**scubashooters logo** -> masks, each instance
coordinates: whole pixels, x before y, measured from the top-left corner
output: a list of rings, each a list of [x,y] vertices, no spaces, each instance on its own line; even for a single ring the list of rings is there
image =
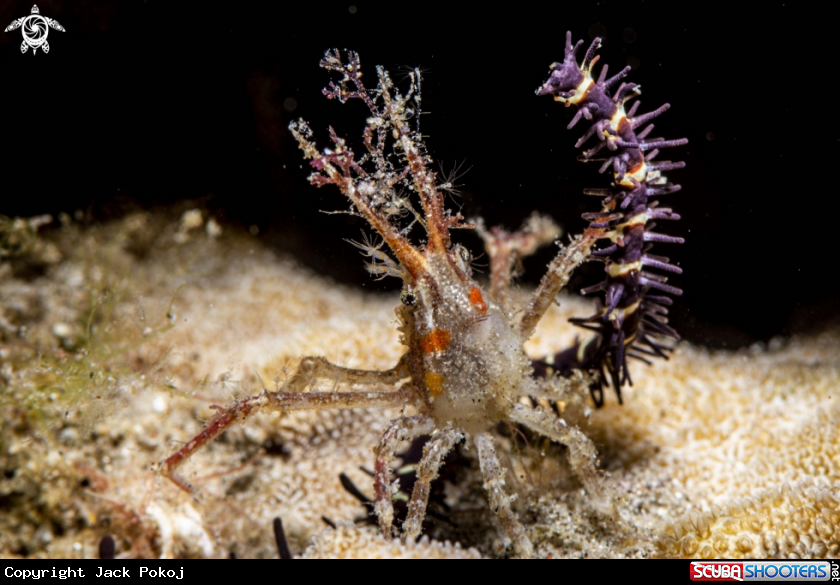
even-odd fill
[[[45,53],[49,53],[50,48],[47,39],[49,27],[62,32],[66,30],[55,20],[41,15],[37,5],[33,5],[30,15],[15,20],[6,27],[5,32],[9,32],[22,27],[23,41],[20,48],[23,54],[31,47],[34,55],[39,47]]]
[[[743,581],[743,564],[738,562],[691,562],[691,581]]]
[[[837,562],[817,561],[793,561],[775,562],[753,561],[713,561],[707,562],[695,561],[691,563],[690,575],[691,581],[840,581],[840,567]]]

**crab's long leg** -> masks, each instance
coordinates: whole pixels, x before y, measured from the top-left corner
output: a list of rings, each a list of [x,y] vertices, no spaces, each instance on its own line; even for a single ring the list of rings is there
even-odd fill
[[[463,432],[457,429],[447,428],[432,437],[424,446],[424,451],[416,472],[417,480],[414,486],[406,519],[403,524],[403,541],[414,541],[422,531],[422,522],[425,515],[429,497],[431,483],[437,478],[444,459],[454,446],[464,438]]]
[[[560,228],[548,217],[533,213],[522,227],[515,232],[511,233],[498,226],[488,230],[481,219],[475,221],[477,232],[484,242],[486,252],[490,258],[490,273],[491,287],[490,294],[502,307],[507,307],[508,302],[507,293],[513,277],[515,263],[532,254],[541,247],[550,243],[558,238],[561,232]]]
[[[412,440],[420,436],[431,434],[435,427],[434,420],[430,417],[422,415],[407,417],[401,417],[392,422],[383,435],[375,451],[376,458],[375,465],[375,480],[374,484],[376,501],[375,508],[382,532],[387,538],[393,536],[392,527],[394,513],[392,499],[393,493],[390,475],[389,463],[394,459],[396,451],[400,443],[405,440]]]
[[[602,513],[612,516],[616,513],[610,490],[603,482],[596,469],[597,452],[593,443],[577,426],[569,426],[563,419],[556,416],[554,412],[537,408],[533,409],[517,402],[514,406],[511,419],[553,440],[567,446],[570,466],[584,486],[589,496]]]
[[[327,406],[334,408],[353,408],[357,407],[399,405],[403,399],[400,393],[302,392],[313,380],[328,378],[337,383],[372,385],[377,384],[392,384],[408,375],[406,360],[402,358],[395,367],[386,371],[361,370],[345,368],[331,363],[321,357],[305,357],[282,392],[264,392],[260,395],[239,400],[212,419],[205,429],[176,452],[161,463],[159,472],[189,493],[195,493],[193,486],[174,471],[196,451],[228,428],[243,421],[262,408],[285,411],[315,409]]]
[[[589,228],[558,253],[549,265],[547,271],[529,303],[523,312],[517,324],[518,332],[524,342],[533,334],[537,324],[554,301],[557,294],[568,281],[574,269],[588,258],[591,248],[602,235],[602,230]]]
[[[176,471],[192,454],[230,427],[242,422],[261,409],[276,410],[283,412],[329,408],[333,409],[376,407],[380,408],[401,406],[404,402],[404,395],[400,392],[274,392],[264,391],[262,394],[237,401],[210,421],[206,428],[160,464],[159,472],[188,493],[195,494],[195,488]]]
[[[509,505],[515,498],[506,494],[504,490],[505,480],[504,482],[505,470],[499,460],[493,445],[493,439],[490,434],[485,433],[477,436],[475,440],[477,446],[480,466],[484,480],[484,487],[488,493],[490,506],[497,514],[518,555],[523,558],[530,558],[534,556],[534,551],[532,543],[526,534],[523,526]]]
[[[285,389],[291,392],[303,392],[315,379],[326,379],[337,384],[354,384],[373,385],[377,384],[392,385],[410,375],[407,365],[407,361],[404,355],[395,367],[385,371],[365,370],[346,368],[332,363],[321,357],[307,357],[302,360],[295,373],[288,383]]]
[[[176,452],[160,463],[158,470],[163,476],[168,478],[179,487],[188,493],[195,494],[195,489],[187,480],[175,472],[192,454],[228,428],[247,419],[254,413],[264,406],[267,401],[265,393],[241,400],[236,400],[233,405],[216,416],[210,421],[203,431],[194,437]]]
[[[485,247],[490,257],[491,281],[491,286],[490,295],[501,305],[507,307],[507,295],[508,289],[513,277],[513,268],[516,261],[515,253],[510,246],[506,246],[501,237],[494,237],[489,235],[485,238],[483,233],[479,232],[485,241]]]

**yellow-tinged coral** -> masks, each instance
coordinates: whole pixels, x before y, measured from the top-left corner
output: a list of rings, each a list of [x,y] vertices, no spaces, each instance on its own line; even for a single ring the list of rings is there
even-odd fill
[[[752,558],[837,555],[838,533],[826,523],[834,517],[840,474],[840,338],[836,333],[825,333],[820,336],[741,351],[710,353],[683,345],[669,364],[645,371],[622,408],[610,408],[594,414],[592,430],[608,448],[611,467],[668,479],[677,501],[669,507],[670,526],[660,533],[659,552],[666,555],[729,557],[745,555]],[[751,500],[758,509],[753,513],[740,512]],[[701,529],[691,518],[705,518]]]
[[[714,505],[709,513],[693,514],[688,521],[679,522],[668,528],[670,533],[656,542],[662,556],[709,559],[718,557],[742,559],[784,558],[788,559],[837,558],[840,553],[840,480],[831,489],[805,484],[793,487],[786,483],[782,488],[763,492],[752,498],[735,499],[724,510]]]
[[[463,549],[457,544],[434,542],[423,536],[418,542],[402,543],[398,540],[384,538],[378,531],[345,525],[340,525],[334,529],[327,529],[313,539],[313,544],[303,553],[302,558],[307,559],[380,559],[384,558],[397,559],[481,559],[480,553],[474,549]]]

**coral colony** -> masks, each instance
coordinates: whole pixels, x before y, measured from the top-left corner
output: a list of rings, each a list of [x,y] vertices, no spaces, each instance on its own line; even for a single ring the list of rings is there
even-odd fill
[[[338,77],[323,90],[328,99],[361,100],[370,111],[359,152],[329,128],[330,148],[317,148],[309,125],[300,119],[289,126],[313,169],[311,184],[336,186],[351,204],[346,213],[364,217],[379,237],[356,244],[368,259],[368,271],[376,277],[394,276],[403,280],[401,302],[396,311],[406,353],[390,371],[345,369],[319,357],[304,357],[295,373],[274,391],[267,390],[223,408],[201,433],[160,464],[162,473],[187,492],[195,490],[176,470],[193,453],[222,432],[260,410],[283,411],[371,407],[403,408],[404,415],[392,421],[375,449],[375,512],[383,534],[395,537],[393,495],[398,489],[389,466],[400,444],[428,434],[400,538],[412,542],[420,534],[432,483],[447,453],[463,440],[475,446],[490,505],[520,556],[533,556],[534,549],[504,487],[506,471],[497,456],[491,431],[500,420],[518,424],[567,446],[570,465],[596,507],[605,514],[614,515],[613,497],[597,473],[595,446],[576,425],[551,409],[529,406],[539,401],[556,402],[579,392],[589,383],[596,403],[601,404],[605,369],[617,391],[629,379],[626,358],[648,354],[663,355],[668,348],[660,338],[677,336],[665,323],[669,298],[649,294],[650,289],[679,294],[660,276],[643,271],[646,266],[679,272],[666,259],[646,253],[651,241],[682,241],[652,232],[649,220],[679,218],[647,199],[678,190],[659,174],[683,163],[651,163],[658,149],[686,141],[643,140],[652,129],[634,130],[668,108],[635,117],[636,105],[625,114],[624,103],[638,91],[634,84],[622,84],[612,98],[605,93],[628,69],[607,80],[605,66],[597,83],[590,76],[599,39],[588,50],[580,68],[568,35],[564,63],[554,63],[550,78],[537,92],[580,107],[570,127],[584,117],[595,122],[578,144],[595,135],[600,143],[583,155],[588,160],[605,147],[609,148],[602,170],[613,168],[615,186],[595,194],[606,196],[602,212],[583,216],[593,221],[584,233],[575,237],[555,256],[536,291],[523,307],[513,306],[507,294],[515,261],[557,238],[558,228],[546,218],[535,215],[515,234],[478,225],[491,260],[490,291],[472,278],[470,251],[450,240],[450,230],[476,228],[444,206],[444,192],[453,186],[435,173],[419,130],[421,72],[409,72],[410,85],[403,94],[383,67],[377,67],[377,86],[371,89],[364,85],[358,54],[328,50],[320,65]],[[605,308],[579,324],[594,330],[596,336],[550,358],[533,364],[522,348],[574,269],[588,258],[606,262],[608,280],[590,290],[606,290]],[[306,391],[320,380],[353,387],[347,391]],[[594,244],[608,238],[612,246],[592,252]]]

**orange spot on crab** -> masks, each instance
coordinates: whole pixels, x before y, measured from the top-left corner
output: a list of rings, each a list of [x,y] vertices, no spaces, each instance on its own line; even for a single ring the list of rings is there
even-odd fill
[[[425,373],[424,380],[426,387],[432,397],[437,397],[444,393],[443,385],[445,378],[443,375],[430,371]]]
[[[488,307],[479,288],[477,286],[473,286],[469,293],[469,299],[471,303],[475,309],[482,313],[486,313],[488,308]]]
[[[431,329],[431,331],[421,337],[420,346],[424,353],[431,353],[445,350],[449,347],[451,339],[451,333],[445,329]]]

